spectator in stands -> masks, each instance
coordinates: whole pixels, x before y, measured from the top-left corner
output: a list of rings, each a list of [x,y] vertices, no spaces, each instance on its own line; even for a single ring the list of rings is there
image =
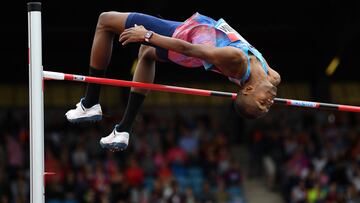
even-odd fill
[[[143,169],[139,167],[138,163],[135,157],[131,157],[129,161],[129,165],[125,171],[125,178],[130,187],[140,187],[144,180],[144,173]]]

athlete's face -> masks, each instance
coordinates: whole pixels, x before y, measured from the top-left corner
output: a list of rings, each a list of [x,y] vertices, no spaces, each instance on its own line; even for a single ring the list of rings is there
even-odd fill
[[[260,117],[266,114],[267,113],[274,102],[275,101],[273,101],[275,97],[277,92],[277,88],[271,84],[269,83],[261,83],[263,84],[259,84],[255,89],[253,93],[253,97],[255,105],[258,111],[259,111]]]
[[[239,91],[237,97],[235,101],[235,109],[238,114],[246,118],[254,119],[255,118],[259,118],[265,115],[269,110],[273,103],[273,100],[276,95],[277,88],[270,83],[266,81],[262,83],[255,86],[249,86],[244,89]]]

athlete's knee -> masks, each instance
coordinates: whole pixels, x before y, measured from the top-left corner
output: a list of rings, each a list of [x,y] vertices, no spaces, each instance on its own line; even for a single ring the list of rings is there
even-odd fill
[[[146,60],[155,60],[155,48],[150,46],[145,45],[141,45],[139,49],[138,56],[139,59]]]
[[[118,13],[119,14],[121,13],[113,11],[109,11],[107,12],[103,12],[99,15],[98,20],[97,28],[112,29],[113,23],[114,22],[114,18],[119,17]]]
[[[107,26],[109,21],[111,18],[112,12],[103,12],[99,15],[98,20],[98,25],[96,26],[100,27],[104,27]]]

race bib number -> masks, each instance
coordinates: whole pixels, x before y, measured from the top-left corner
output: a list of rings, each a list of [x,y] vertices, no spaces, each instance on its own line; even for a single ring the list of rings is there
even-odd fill
[[[226,22],[225,20],[221,19],[220,19],[215,26],[215,27],[223,32],[227,35],[231,42],[234,42],[239,40],[248,44],[249,44],[240,34],[227,23]]]

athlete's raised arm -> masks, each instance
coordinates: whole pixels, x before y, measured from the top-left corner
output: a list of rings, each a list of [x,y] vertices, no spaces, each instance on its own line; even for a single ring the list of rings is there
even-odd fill
[[[193,44],[183,40],[160,35],[154,32],[148,42],[153,45],[176,52],[183,54],[187,56],[199,58],[219,67],[230,70],[235,67],[239,67],[239,64],[243,64],[246,68],[246,57],[240,50],[233,47],[218,47],[202,44]],[[124,45],[133,42],[145,42],[145,35],[148,31],[142,26],[135,26],[124,31],[120,36],[119,41]]]

